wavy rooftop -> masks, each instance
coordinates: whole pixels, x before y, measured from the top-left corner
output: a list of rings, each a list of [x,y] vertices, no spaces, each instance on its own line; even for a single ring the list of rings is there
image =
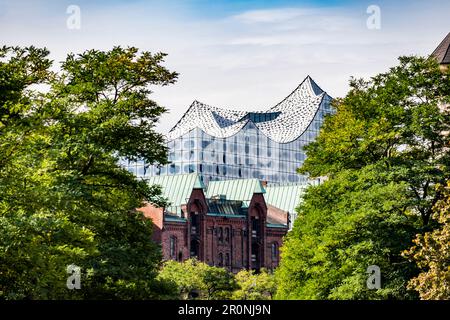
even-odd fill
[[[320,107],[324,104],[330,103],[331,97],[324,91],[308,76],[293,92],[282,101],[275,106],[265,111],[259,111],[253,112],[228,110],[207,105],[195,100],[180,120],[168,133],[167,138],[172,140],[184,135],[193,129],[198,128],[202,130],[206,133],[217,138],[226,138],[234,135],[247,125],[247,123],[252,122],[260,132],[274,141],[280,143],[287,143],[297,139],[306,131]]]

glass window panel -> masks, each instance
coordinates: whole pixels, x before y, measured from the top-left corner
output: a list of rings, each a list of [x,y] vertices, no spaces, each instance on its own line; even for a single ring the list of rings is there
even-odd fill
[[[189,140],[184,140],[183,143],[183,150],[187,150],[193,148],[193,140],[187,139]]]
[[[171,161],[178,161],[182,160],[181,153],[181,151],[177,151],[173,152],[173,160]]]
[[[183,155],[182,159],[185,160],[189,160],[191,155],[190,156],[190,152],[188,151],[183,151]]]
[[[175,139],[174,142],[174,150],[180,150],[181,148],[181,139]]]

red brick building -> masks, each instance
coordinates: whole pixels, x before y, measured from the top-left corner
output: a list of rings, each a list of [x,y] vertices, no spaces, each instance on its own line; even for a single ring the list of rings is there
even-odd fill
[[[266,268],[272,270],[279,265],[279,250],[282,240],[288,229],[288,213],[280,209],[266,204],[264,196],[265,190],[261,182],[255,179],[246,179],[222,181],[211,181],[206,189],[196,173],[180,175],[152,177],[149,183],[162,185],[164,196],[170,201],[170,205],[165,208],[159,208],[149,204],[140,210],[154,222],[153,239],[162,245],[164,259],[171,259],[181,261],[194,257],[211,265],[224,267],[233,272],[237,272],[242,269],[255,269]]]

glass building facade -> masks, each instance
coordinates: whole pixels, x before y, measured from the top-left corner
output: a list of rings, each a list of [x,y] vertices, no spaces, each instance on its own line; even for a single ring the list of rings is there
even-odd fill
[[[316,138],[325,116],[333,111],[330,106],[331,98],[324,92],[308,77],[294,92],[275,107],[266,112],[253,112],[231,111],[211,107],[195,102],[175,127],[169,132],[167,145],[169,150],[168,159],[170,164],[162,166],[146,165],[143,161],[131,162],[125,161],[124,165],[136,175],[143,178],[158,175],[172,175],[197,172],[204,182],[227,179],[256,178],[271,184],[283,184],[287,183],[306,184],[308,178],[296,173],[297,168],[301,166],[306,157],[304,147]]]

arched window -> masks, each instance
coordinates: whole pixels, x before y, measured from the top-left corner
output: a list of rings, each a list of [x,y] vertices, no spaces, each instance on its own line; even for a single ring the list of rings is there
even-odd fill
[[[223,258],[223,254],[221,253],[219,253],[219,266],[223,266],[223,261],[224,263]]]
[[[219,229],[219,242],[222,243],[223,243],[223,229],[221,226]]]
[[[225,242],[228,243],[229,243],[230,239],[230,228],[226,227],[228,228],[225,228]]]
[[[192,239],[190,243],[190,256],[193,257],[198,257],[199,253],[199,244],[198,240],[194,239]]]
[[[271,251],[272,261],[278,261],[278,244],[275,242],[273,242],[271,246]]]
[[[230,254],[228,253],[226,253],[225,258],[225,266],[229,266],[230,264]]]
[[[170,258],[174,260],[176,260],[177,256],[176,258],[177,238],[175,236],[171,236],[170,239]]]

